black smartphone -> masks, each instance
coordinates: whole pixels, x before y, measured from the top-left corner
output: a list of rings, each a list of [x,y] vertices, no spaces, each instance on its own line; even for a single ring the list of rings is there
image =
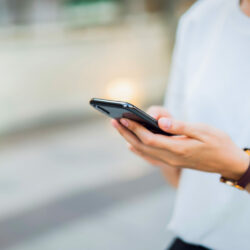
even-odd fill
[[[137,122],[152,132],[157,134],[161,134],[169,136],[172,136],[172,134],[167,133],[163,131],[159,128],[157,120],[150,116],[146,113],[135,106],[129,103],[125,102],[109,100],[94,98],[90,100],[90,105],[100,112],[108,116],[117,120],[119,120],[122,118],[126,118]]]

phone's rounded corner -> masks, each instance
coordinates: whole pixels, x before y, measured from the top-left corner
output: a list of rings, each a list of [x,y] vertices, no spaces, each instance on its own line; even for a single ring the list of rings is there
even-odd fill
[[[91,98],[89,101],[89,105],[94,106],[95,98]]]

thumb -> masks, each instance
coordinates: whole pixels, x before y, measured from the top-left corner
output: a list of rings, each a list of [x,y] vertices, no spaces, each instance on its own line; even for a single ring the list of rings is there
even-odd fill
[[[171,117],[171,116],[168,111],[164,108],[160,106],[151,106],[147,111],[148,114],[157,120],[161,117]]]
[[[201,138],[199,129],[194,126],[195,125],[190,124],[180,121],[175,120],[170,118],[161,118],[158,120],[158,124],[161,129],[166,132],[176,135],[184,135],[193,138],[199,139]]]

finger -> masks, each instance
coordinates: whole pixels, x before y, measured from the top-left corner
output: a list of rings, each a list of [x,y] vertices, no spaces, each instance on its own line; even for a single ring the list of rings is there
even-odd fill
[[[133,121],[125,119],[121,119],[121,123],[125,126],[136,135],[143,144],[152,148],[167,150],[170,152],[175,152],[177,148],[178,149],[181,150],[184,146],[183,144],[185,143],[184,140],[180,140],[180,138],[176,136],[177,137],[171,136],[167,136],[153,133],[141,125]]]
[[[142,142],[141,144],[141,142],[134,144],[129,145],[129,147],[136,151],[139,155],[160,161],[164,164],[175,165],[177,164],[176,160],[176,156],[181,156],[185,151],[185,146],[182,144],[186,144],[185,140],[180,140],[179,138],[175,137],[171,137],[162,135],[152,134],[152,139],[146,138],[148,139],[142,138],[145,136],[140,132],[141,133],[139,138]],[[137,126],[137,123],[130,121],[128,127]],[[138,124],[139,129],[140,129],[140,125]],[[137,137],[138,135],[139,133],[137,133]],[[136,128],[135,130],[132,131],[136,131]],[[146,140],[146,145],[145,143]]]
[[[124,118],[120,120],[121,124],[131,131],[132,132],[139,138],[142,143],[148,146],[154,146],[154,142],[155,142],[154,138],[155,134],[154,134],[150,131],[141,125],[136,122],[135,122],[131,120],[125,119]]]
[[[123,138],[129,143],[135,147],[138,147],[141,143],[139,139],[132,133],[127,129],[122,126],[118,121],[113,119],[111,122],[113,127],[115,127]]]
[[[167,110],[161,106],[151,106],[147,111],[148,114],[157,120],[161,117],[171,117],[171,116]]]
[[[159,148],[155,147],[151,147],[149,144],[149,139],[142,138],[144,136],[144,135],[139,138],[137,136],[138,132],[136,135],[132,133],[131,132],[116,121],[112,121],[113,126],[117,128],[118,131],[125,139],[134,149],[139,154],[145,156],[143,157],[148,157],[162,162],[162,164],[167,164],[174,165],[173,161],[175,157],[176,151],[180,150],[181,146],[179,142],[179,140],[177,140],[172,137],[165,136],[161,135],[156,135],[152,133],[143,127],[141,128],[145,130],[146,130],[145,133],[149,132],[151,134],[156,138],[152,139],[152,144],[156,144]],[[138,130],[139,130],[141,126],[140,125],[135,122],[131,121],[127,122],[131,128],[131,126],[136,126],[138,125]],[[144,141],[139,141],[141,137]],[[147,144],[148,145],[144,144],[144,143],[146,139]],[[124,121],[122,122],[123,119],[120,121],[124,124]]]
[[[131,132],[126,128],[121,125],[118,121],[114,120],[112,120],[112,124],[125,139],[129,144],[139,152],[144,153],[142,154],[153,156],[151,157],[157,157],[160,153],[164,153],[165,157],[168,154],[164,148],[164,152],[160,152],[161,149],[150,147],[149,145],[143,144],[143,143],[140,139],[133,131]],[[142,139],[145,141],[145,138]],[[129,122],[131,122],[130,120]]]
[[[201,125],[198,126],[193,124],[186,123],[181,121],[177,121],[173,119],[165,118],[160,118],[158,122],[159,127],[164,131],[172,134],[179,135],[183,135],[196,139],[200,140],[202,139],[204,134],[206,134],[206,129]]]
[[[128,133],[127,129],[124,128],[119,124],[121,128],[118,130],[123,137],[138,151],[144,154],[163,161],[173,166],[173,162],[177,156],[184,154],[185,150],[188,146],[186,140],[181,140],[177,137],[154,134],[134,121],[126,120],[126,124],[122,118],[121,123],[126,125],[135,135]],[[133,140],[133,135],[137,139],[137,140]],[[121,131],[125,129],[125,132]],[[138,139],[139,137],[139,142]]]
[[[165,167],[168,165],[166,164],[160,160],[156,158],[149,156],[137,150],[131,145],[128,146],[130,150],[131,151],[137,155],[138,156],[142,158],[146,161],[150,163],[151,165],[161,167]]]

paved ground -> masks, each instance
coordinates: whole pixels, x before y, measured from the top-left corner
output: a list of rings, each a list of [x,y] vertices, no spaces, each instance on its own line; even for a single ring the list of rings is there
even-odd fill
[[[110,127],[106,120],[93,121],[89,123],[84,123],[67,126],[59,126],[29,134],[25,134],[11,138],[0,145],[0,192],[1,196],[0,217],[0,249],[19,250],[76,250],[81,249],[92,250],[133,249],[137,250],[162,249],[171,241],[173,235],[165,230],[166,224],[171,214],[174,196],[173,190],[167,186],[158,171],[148,165],[128,152],[124,143],[120,138]]]

